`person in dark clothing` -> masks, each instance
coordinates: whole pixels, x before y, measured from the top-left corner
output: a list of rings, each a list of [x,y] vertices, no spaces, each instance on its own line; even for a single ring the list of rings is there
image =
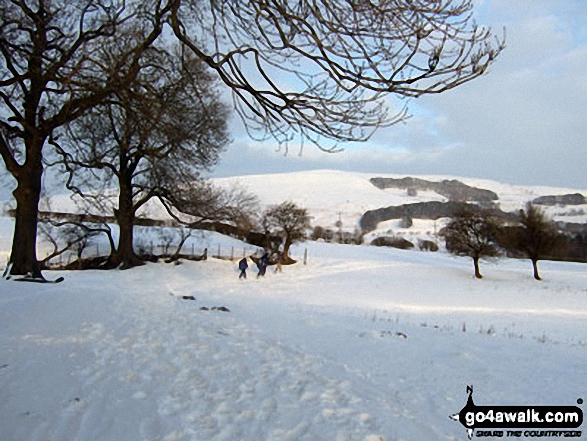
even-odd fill
[[[259,277],[264,276],[269,262],[268,255],[267,253],[264,253],[262,257],[258,260],[257,266],[259,270],[257,277]]]
[[[248,267],[248,265],[246,257],[239,262],[239,269],[241,272],[239,276],[239,279],[243,278],[245,279],[247,278],[246,271]]]

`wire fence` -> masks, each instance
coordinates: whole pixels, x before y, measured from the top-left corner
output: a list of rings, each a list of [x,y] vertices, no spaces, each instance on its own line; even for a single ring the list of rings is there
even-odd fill
[[[235,262],[240,260],[245,257],[260,257],[264,252],[262,248],[256,247],[251,245],[247,246],[229,246],[221,244],[215,244],[208,246],[192,243],[182,247],[179,257],[194,260],[205,258],[212,258]],[[67,266],[80,259],[90,259],[107,258],[110,253],[110,249],[108,245],[97,243],[85,247],[80,250],[69,250],[58,255],[45,262],[47,267],[62,268]],[[166,243],[156,243],[152,241],[148,243],[139,243],[134,247],[138,255],[149,256],[155,256],[161,258],[168,258],[175,254],[177,250],[177,245]],[[308,261],[308,250],[306,247],[303,251],[297,250],[290,252],[290,257],[306,265]],[[46,253],[44,257],[48,257],[51,253]]]

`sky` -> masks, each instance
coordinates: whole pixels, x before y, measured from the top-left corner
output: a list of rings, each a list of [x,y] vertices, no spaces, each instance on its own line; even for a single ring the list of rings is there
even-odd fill
[[[210,176],[216,177],[316,169],[335,169],[372,173],[445,175],[489,179],[506,183],[526,185],[545,185],[578,189],[587,189],[587,55],[587,2],[583,0],[475,0],[475,13],[478,24],[490,25],[499,37],[506,28],[506,48],[484,76],[442,94],[424,97],[407,102],[411,117],[404,123],[380,130],[367,142],[359,144],[340,144],[344,152],[329,154],[307,144],[300,156],[297,146],[291,146],[287,155],[273,141],[257,142],[248,138],[236,117],[231,124],[233,141]]]

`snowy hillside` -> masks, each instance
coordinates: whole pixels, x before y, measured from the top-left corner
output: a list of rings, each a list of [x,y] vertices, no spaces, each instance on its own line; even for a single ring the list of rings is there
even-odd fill
[[[312,224],[337,231],[335,225],[339,219],[342,223],[342,231],[352,232],[359,227],[359,220],[366,211],[391,206],[433,201],[446,202],[448,199],[433,191],[418,191],[415,196],[410,196],[406,190],[395,188],[379,189],[370,182],[371,178],[381,177],[388,178],[404,178],[404,175],[389,175],[356,173],[328,170],[266,175],[261,175],[216,179],[215,182],[223,186],[239,185],[258,195],[263,205],[277,204],[285,200],[291,200],[308,209],[313,218]],[[505,212],[514,212],[524,207],[526,203],[544,195],[561,195],[573,193],[581,193],[587,196],[587,190],[570,189],[535,186],[516,186],[487,180],[440,176],[417,176],[418,178],[436,182],[455,179],[470,186],[493,191],[499,196],[495,204]],[[437,241],[436,234],[444,225],[448,219],[433,220],[415,219],[411,228],[402,228],[400,219],[380,222],[375,231],[369,233],[365,238],[367,243],[377,236],[391,234],[403,237],[413,242],[417,239]],[[587,204],[576,206],[559,206],[543,207],[548,216],[556,221],[580,223],[587,223]]]
[[[312,218],[312,225],[338,232],[337,221],[342,221],[341,231],[353,234],[360,231],[359,221],[365,212],[386,207],[435,201],[446,202],[447,198],[434,191],[419,191],[412,196],[405,189],[395,188],[380,189],[371,183],[371,178],[404,178],[406,176],[357,173],[331,170],[320,170],[303,172],[218,178],[213,180],[217,185],[227,188],[238,186],[258,196],[262,208],[285,201],[292,201],[307,209]],[[442,176],[417,176],[417,178],[433,182],[448,180],[457,180],[469,186],[494,192],[499,198],[493,204],[507,212],[514,212],[524,207],[526,203],[542,196],[564,195],[580,193],[587,196],[587,190],[531,186],[517,186],[487,180]],[[363,236],[366,244],[380,236],[391,236],[402,237],[417,246],[423,240],[431,241],[443,249],[443,241],[436,235],[449,219],[444,217],[436,220],[413,218],[413,224],[406,229],[400,218],[379,222],[376,228]],[[568,223],[587,224],[587,204],[562,206],[541,206],[552,220]],[[41,204],[41,210],[60,212],[83,212],[85,203],[68,195],[55,196]],[[139,215],[155,219],[166,220],[170,219],[164,208],[156,201],[152,201],[139,211]],[[221,241],[209,235],[207,243],[198,245],[190,238],[186,244],[186,249],[200,254],[206,248],[217,254],[223,252],[218,250]],[[248,247],[241,244],[231,244],[223,253],[232,255],[240,249]],[[42,242],[40,257],[47,255],[50,247]],[[160,237],[151,236],[145,244],[161,242]],[[100,246],[103,251],[107,248],[106,238],[102,237]],[[6,258],[0,249],[0,260]],[[3,205],[10,206],[11,202],[7,201]],[[105,213],[89,210],[100,215]]]
[[[262,206],[279,203],[289,200],[307,208],[313,218],[311,223],[327,228],[335,229],[335,224],[338,220],[342,221],[344,231],[352,232],[358,227],[361,216],[367,211],[384,207],[432,201],[447,201],[447,198],[433,191],[418,191],[416,196],[409,196],[405,189],[390,188],[382,190],[373,185],[369,179],[379,177],[402,178],[406,175],[388,175],[357,173],[332,170],[318,170],[301,172],[260,175],[253,175],[213,179],[214,182],[223,187],[239,186],[258,196]],[[580,193],[587,196],[587,189],[572,189],[537,186],[518,186],[486,180],[443,176],[414,176],[418,178],[436,182],[455,179],[470,186],[493,191],[497,194],[499,199],[495,202],[503,211],[512,212],[523,208],[526,203],[541,196]],[[544,207],[547,214],[556,221],[583,223],[587,222],[587,204],[576,206],[558,206]],[[74,212],[78,209],[69,196],[52,197],[49,206],[42,207],[53,211]],[[417,236],[432,235],[435,228],[433,221],[420,221],[408,231],[399,231],[403,234],[412,234]],[[144,209],[142,214],[157,219],[167,219],[168,215],[158,203],[153,202]],[[399,221],[378,227],[381,232],[399,229]]]
[[[448,418],[466,405],[466,386],[473,384],[477,403],[503,405],[576,405],[577,399],[587,397],[587,274],[583,264],[541,262],[544,282],[533,281],[529,262],[512,260],[482,264],[485,278],[480,281],[473,278],[470,260],[439,253],[412,253],[399,250],[312,242],[304,245],[309,251],[308,265],[295,265],[257,280],[251,267],[248,280],[239,280],[235,263],[213,259],[179,265],[153,264],[126,271],[47,272],[47,277],[65,276],[64,283],[43,285],[0,280],[0,440],[76,441],[183,441],[232,440],[385,441],[466,440],[465,428]],[[12,222],[0,222],[0,248],[7,255]],[[223,306],[231,312],[210,309]],[[292,251],[300,256],[302,247]]]
[[[264,204],[275,204],[289,199],[307,208],[314,217],[315,224],[327,227],[333,227],[340,213],[344,226],[351,231],[358,223],[360,216],[368,210],[384,207],[431,201],[446,201],[447,199],[432,191],[421,191],[415,196],[409,196],[404,189],[379,189],[369,182],[371,178],[382,177],[402,178],[406,175],[389,175],[357,173],[329,170],[312,171],[267,175],[258,175],[216,179],[217,184],[228,186],[237,183],[257,195]],[[543,195],[559,195],[578,192],[587,195],[587,189],[571,189],[536,186],[516,186],[487,180],[440,176],[416,176],[422,179],[437,181],[456,179],[468,185],[493,191],[499,196],[497,202],[503,211],[514,211],[523,208],[527,202]],[[561,213],[567,212],[560,207],[553,207],[546,210],[558,221]],[[587,216],[584,215],[578,219],[566,221],[587,221]]]

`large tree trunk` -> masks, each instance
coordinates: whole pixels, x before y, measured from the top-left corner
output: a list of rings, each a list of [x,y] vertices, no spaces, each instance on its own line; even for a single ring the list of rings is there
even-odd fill
[[[11,266],[10,275],[23,275],[30,274],[36,277],[42,277],[36,253],[38,210],[40,198],[43,169],[41,157],[41,152],[44,139],[40,138],[34,141],[38,144],[27,148],[27,161],[19,171],[16,188],[13,193],[16,203],[15,225],[12,245],[11,256],[9,262]]]
[[[535,279],[540,281],[541,279],[539,275],[538,268],[538,260],[536,259],[532,259],[533,270]]]
[[[123,214],[119,211],[117,218],[119,226],[119,238],[118,247],[115,256],[116,263],[123,269],[125,269],[140,265],[143,263],[135,253],[133,244],[134,240],[134,214]]]
[[[283,262],[284,264],[288,264],[295,263],[295,261],[289,257],[289,250],[292,244],[288,237],[286,238],[283,249],[283,253],[282,254],[283,258]]]
[[[479,257],[473,257],[474,267],[475,273],[475,277],[478,279],[482,279],[482,276],[480,272],[479,265]]]
[[[126,269],[140,265],[144,263],[134,252],[134,233],[135,211],[132,199],[132,187],[122,179],[120,181],[120,189],[118,209],[116,213],[117,222],[119,227],[119,240],[117,250],[114,256],[115,263],[123,269]]]

